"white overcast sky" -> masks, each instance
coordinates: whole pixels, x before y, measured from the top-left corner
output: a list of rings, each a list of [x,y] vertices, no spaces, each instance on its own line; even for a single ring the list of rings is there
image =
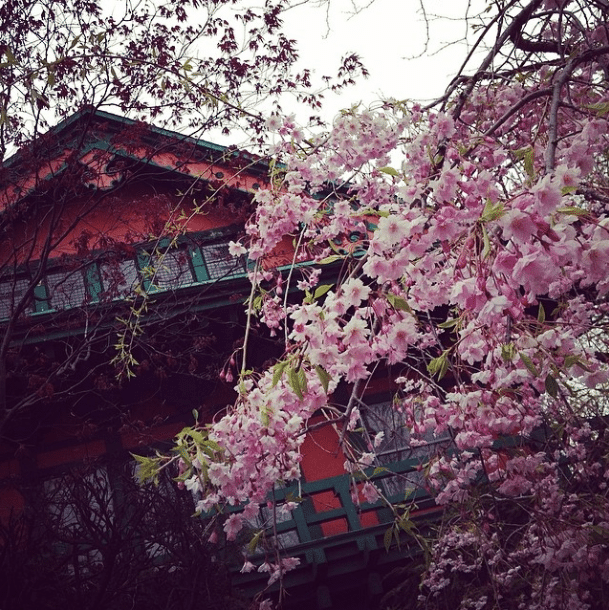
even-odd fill
[[[318,76],[335,72],[341,56],[349,52],[357,52],[370,72],[369,78],[346,90],[340,97],[330,95],[326,99],[324,117],[328,121],[341,109],[362,101],[366,106],[381,98],[427,100],[441,95],[465,58],[468,49],[464,40],[468,33],[463,17],[468,13],[473,14],[475,6],[484,6],[483,0],[425,0],[425,7],[428,12],[427,25],[422,15],[420,0],[375,0],[368,7],[353,16],[350,0],[331,0],[330,11],[327,16],[325,6],[306,5],[295,8],[285,16],[286,35],[297,40],[303,66],[313,67]],[[429,28],[429,43],[426,51],[426,28]],[[447,44],[458,40],[462,42],[444,48]]]

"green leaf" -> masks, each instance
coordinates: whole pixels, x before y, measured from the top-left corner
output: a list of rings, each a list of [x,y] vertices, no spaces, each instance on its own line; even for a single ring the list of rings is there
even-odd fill
[[[537,318],[538,322],[542,324],[544,323],[546,319],[545,310],[542,303],[539,303],[538,315]]]
[[[373,477],[383,473],[390,472],[388,468],[384,467],[376,467],[372,474]]]
[[[482,258],[483,260],[487,258],[491,251],[491,245],[489,237],[485,227],[482,224],[482,230],[484,247],[482,251]]]
[[[605,527],[597,525],[593,525],[589,528],[592,533],[592,540],[598,544],[606,544],[609,540],[609,530]]]
[[[415,488],[411,487],[409,487],[405,489],[404,496],[404,500],[407,501],[415,492]]]
[[[222,448],[214,441],[208,440],[205,444],[201,446],[201,449],[204,454],[211,458],[213,458],[222,453]],[[203,461],[202,464],[203,467]]]
[[[582,217],[589,216],[589,212],[581,208],[574,206],[567,206],[565,207],[558,208],[557,212],[569,215],[573,215],[578,217]]]
[[[326,393],[328,392],[329,383],[331,380],[331,376],[321,366],[317,365],[314,367],[319,378],[323,388]]]
[[[152,482],[156,485],[158,485],[158,475],[160,471],[159,460],[156,458],[149,458],[145,456],[142,456],[131,453],[131,456],[137,461],[136,478],[140,484],[144,484],[147,482]]]
[[[256,532],[256,533],[252,538],[252,539],[248,544],[247,548],[249,554],[253,554],[257,548],[264,533],[264,530],[260,530]]]
[[[503,344],[501,348],[501,355],[503,360],[510,363],[513,359],[515,354],[515,346],[512,342],[507,344]]]
[[[262,304],[263,300],[261,295],[258,295],[253,299],[252,304],[252,310],[255,311],[260,311],[262,307]]]
[[[525,171],[532,180],[535,176],[534,165],[534,152],[532,146],[528,146],[517,150],[513,152],[518,159],[524,160],[524,165]]]
[[[386,167],[378,168],[378,171],[392,176],[397,177],[401,174],[395,169],[389,166],[384,166]]]
[[[405,516],[401,518],[400,519],[398,523],[398,524],[401,530],[402,529],[405,533],[409,534],[412,534],[415,526],[411,519],[406,516]]]
[[[393,527],[390,527],[385,531],[383,540],[384,542],[384,546],[387,553],[390,549],[393,536]]]
[[[281,361],[276,363],[273,369],[272,387],[275,387],[281,379],[286,368],[290,363],[287,361]]]
[[[459,323],[459,319],[457,318],[453,318],[455,319],[450,319],[445,321],[445,322],[438,324],[438,327],[444,329],[449,329],[455,327]]]
[[[533,362],[527,355],[523,353],[519,353],[519,357],[525,366],[534,377],[539,377],[539,372]]]
[[[300,383],[301,378],[299,374],[300,369],[298,370],[290,367],[288,371],[288,381],[290,386],[293,390],[296,395],[302,400],[304,399],[304,393]]]
[[[412,313],[412,310],[405,299],[401,297],[389,292],[387,295],[387,299],[394,309],[399,310],[405,311],[411,313]]]
[[[345,259],[344,258],[344,256],[340,255],[331,255],[319,261],[318,264],[325,265],[330,264],[339,260]]]
[[[199,445],[203,445],[206,441],[205,437],[204,436],[200,431],[193,429],[191,429],[189,435],[195,443]]]
[[[481,217],[481,222],[488,222],[493,221],[499,219],[503,215],[504,211],[503,204],[499,203],[495,204],[489,199],[487,199]]]
[[[261,415],[261,421],[264,426],[268,426],[270,421],[269,412],[268,408],[264,406],[261,410],[260,417]]]
[[[306,393],[307,389],[307,380],[305,372],[303,368],[299,366],[297,373],[299,381],[299,387],[300,387],[303,394]]]
[[[609,102],[599,102],[589,105],[585,105],[586,108],[596,111],[597,116],[601,117],[609,113]]]
[[[564,365],[566,368],[570,368],[573,366],[577,366],[583,370],[587,372],[591,372],[591,370],[584,361],[581,356],[575,355],[570,355],[565,357]]]
[[[319,298],[325,294],[330,291],[333,286],[332,284],[328,284],[324,285],[321,285],[317,287],[312,298],[317,299]]]
[[[557,398],[559,391],[559,386],[556,379],[550,374],[548,374],[545,379],[545,389],[548,394],[553,398]]]
[[[525,170],[528,176],[532,179],[535,177],[534,162],[534,152],[532,147],[529,147],[524,157],[524,162]]]
[[[439,381],[443,378],[448,370],[449,366],[448,355],[448,349],[439,356],[431,360],[427,366],[427,370],[432,376],[437,374]]]
[[[181,431],[177,433],[175,437],[178,442],[182,441],[191,435],[191,433],[194,429],[192,427],[188,426],[184,427]]]

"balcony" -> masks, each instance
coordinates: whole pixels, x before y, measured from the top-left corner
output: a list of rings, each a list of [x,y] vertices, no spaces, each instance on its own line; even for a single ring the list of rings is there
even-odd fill
[[[67,264],[50,263],[25,306],[25,313],[34,316],[122,300],[144,294],[150,295],[171,292],[184,288],[213,284],[219,281],[245,277],[249,265],[244,257],[232,257],[229,252],[229,241],[235,237],[234,231],[215,230],[201,234],[188,236],[171,245],[167,239],[133,248],[133,256],[121,256],[105,253],[93,256],[93,262],[82,263],[72,258]],[[35,270],[18,269],[16,274],[0,277],[0,322],[9,318],[15,307],[28,291],[35,275]]]

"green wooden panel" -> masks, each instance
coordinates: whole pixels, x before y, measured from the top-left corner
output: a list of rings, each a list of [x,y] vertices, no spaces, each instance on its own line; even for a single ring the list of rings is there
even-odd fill
[[[101,275],[97,265],[90,265],[85,272],[85,280],[88,292],[92,302],[98,302],[103,291],[103,287],[101,279]]]
[[[199,248],[194,248],[191,253],[192,257],[192,262],[195,275],[196,282],[204,282],[209,281],[210,278],[208,273],[203,254]]]
[[[34,290],[34,304],[35,312],[46,312],[52,309],[49,302],[48,298],[48,294],[45,283],[40,283]]]

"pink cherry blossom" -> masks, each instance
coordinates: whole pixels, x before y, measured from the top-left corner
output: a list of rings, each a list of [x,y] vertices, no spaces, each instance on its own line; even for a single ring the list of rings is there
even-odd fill
[[[233,514],[228,517],[225,523],[223,528],[226,534],[228,540],[234,540],[239,532],[243,528],[243,523],[241,515],[237,514]]]
[[[603,422],[606,415],[609,264],[606,157],[609,134],[602,47],[607,41],[606,25],[590,19],[590,27],[562,12],[561,28],[551,15],[565,3],[546,1],[543,36],[565,36],[564,46],[517,79],[491,80],[498,63],[460,82],[440,111],[396,103],[341,113],[327,133],[312,137],[310,148],[295,150],[293,118],[279,123],[277,151],[286,162],[283,178],[255,195],[256,212],[247,225],[248,257],[259,265],[251,275],[248,328],[266,326],[276,339],[277,357],[268,368],[249,370],[251,355],[244,348],[245,365],[235,385],[236,402],[206,430],[214,451],[191,449],[202,475],[187,482],[204,497],[197,505],[206,509],[221,504],[253,511],[266,502],[276,483],[298,479],[303,443],[311,417],[326,414],[341,433],[346,472],[359,482],[351,491],[372,503],[380,500],[379,488],[365,475],[391,431],[366,430],[364,444],[350,442],[350,434],[365,424],[372,389],[381,377],[394,394],[395,419],[424,463],[416,476],[440,505],[452,504],[456,517],[446,522],[434,544],[422,584],[422,602],[435,610],[451,582],[491,582],[483,594],[470,586],[460,608],[504,606],[545,610],[586,607],[585,589],[592,581],[609,584],[609,559],[604,544],[609,525],[607,445],[602,429],[588,430],[586,422]],[[294,244],[293,264],[280,275],[272,265],[284,244]],[[267,560],[258,569],[275,579],[296,564]],[[223,525],[228,538],[234,538],[243,524],[233,513]],[[230,254],[243,255],[243,245],[233,244]],[[575,12],[586,3],[568,3]]]

